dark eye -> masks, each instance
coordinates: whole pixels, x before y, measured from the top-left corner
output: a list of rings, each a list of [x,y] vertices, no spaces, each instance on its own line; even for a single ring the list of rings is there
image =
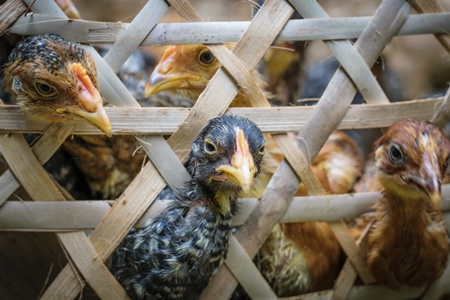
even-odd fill
[[[199,54],[199,59],[201,63],[206,64],[208,65],[213,63],[215,60],[215,58],[213,54],[207,49],[203,51]]]
[[[258,150],[258,154],[261,155],[265,155],[266,151],[266,147],[264,143]]]
[[[215,154],[217,152],[217,148],[215,144],[209,140],[205,140],[204,147],[205,153],[209,154],[210,155]]]
[[[389,147],[389,160],[393,163],[399,163],[403,162],[403,154],[399,146],[395,144],[391,144]]]
[[[56,93],[56,89],[49,85],[38,82],[35,85],[37,90],[41,95],[46,96],[51,96],[55,94]]]

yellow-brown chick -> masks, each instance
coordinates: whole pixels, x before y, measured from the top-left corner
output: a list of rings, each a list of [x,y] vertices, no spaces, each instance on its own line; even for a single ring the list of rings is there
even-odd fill
[[[376,213],[374,217],[374,224],[369,234],[368,247],[368,265],[376,279],[381,283],[393,288],[398,288],[402,285],[419,286],[430,283],[439,277],[445,268],[450,249],[447,235],[439,205],[441,198],[440,190],[442,179],[448,164],[450,151],[450,141],[432,124],[426,121],[405,120],[394,123],[376,143],[375,158],[376,175],[383,189],[383,196],[376,204]]]
[[[262,273],[279,297],[288,297],[308,292],[331,288],[339,272],[341,264],[340,257],[341,253],[340,246],[327,222],[301,222],[277,224],[259,251],[257,258],[257,263]],[[330,136],[313,162],[312,170],[327,192],[331,194],[339,194],[346,193],[352,190],[354,184],[361,175],[363,170],[363,157],[358,146],[349,136],[342,132],[336,130]],[[306,196],[307,192],[303,184],[301,184],[296,195]]]
[[[210,80],[221,66],[219,62],[207,47],[201,44],[194,45],[179,45],[167,47],[159,63],[155,68],[148,81],[145,90],[145,97],[164,91],[169,90],[187,97],[194,103],[203,91]],[[230,106],[243,107],[250,106],[250,103],[244,94],[240,91]],[[260,88],[264,88],[265,83],[261,75],[255,69],[251,73],[254,80]],[[226,44],[227,48],[232,48],[232,44]]]
[[[169,46],[165,51],[161,59],[148,80],[145,91],[147,97],[160,92],[168,90],[187,97],[194,103],[206,87],[209,81],[221,66],[220,63],[206,46],[201,45],[187,45]],[[267,153],[264,158],[262,170],[264,170],[255,180],[252,190],[248,193],[242,192],[239,197],[261,197],[270,179],[281,161],[284,157],[275,141],[268,135],[264,135],[267,142]],[[240,107],[251,105],[246,95],[242,93],[239,93],[230,105]],[[260,88],[264,87],[265,83],[260,74],[255,70],[250,73]],[[226,45],[231,48],[231,44]]]
[[[91,55],[78,44],[64,39],[54,34],[27,37],[14,48],[9,57],[4,69],[6,86],[10,93],[14,94],[19,107],[28,117],[48,122],[53,121],[66,121],[72,119],[79,119],[84,120],[95,126],[110,136],[112,131],[109,119],[103,107],[103,101],[98,89],[95,63]]]

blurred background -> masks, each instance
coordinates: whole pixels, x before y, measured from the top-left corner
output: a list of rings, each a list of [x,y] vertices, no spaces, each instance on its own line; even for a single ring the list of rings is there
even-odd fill
[[[410,36],[396,37],[383,52],[383,59],[399,76],[404,88],[404,99],[410,99],[419,98],[445,86],[450,80],[450,57],[432,35],[422,35],[418,36]],[[114,21],[131,22],[134,17],[145,4],[146,0],[136,0],[132,1],[122,0],[107,1],[103,0],[94,1],[86,0],[73,0],[83,19],[99,21]],[[208,21],[242,21],[251,20],[254,5],[251,1],[239,0],[191,0],[190,2],[204,19]],[[318,1],[331,17],[371,16],[382,1],[376,0],[369,1],[359,0],[348,0],[342,1],[323,0]],[[305,54],[303,69],[307,71],[314,63],[326,60],[332,57],[331,53],[321,40],[307,43]],[[160,22],[184,22],[173,9],[169,10]],[[148,51],[161,55],[163,47],[146,47]],[[448,12],[450,9],[450,0],[440,0],[439,2]]]

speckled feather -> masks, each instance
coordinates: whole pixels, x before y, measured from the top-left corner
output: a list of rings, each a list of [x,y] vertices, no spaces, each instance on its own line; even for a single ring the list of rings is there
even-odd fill
[[[130,233],[116,250],[113,256],[112,269],[113,273],[133,299],[197,299],[211,277],[222,263],[226,256],[229,236],[231,232],[231,218],[237,209],[235,200],[241,188],[234,184],[226,181],[222,182],[212,180],[211,176],[216,174],[215,167],[224,164],[228,164],[235,151],[235,127],[242,128],[258,170],[262,156],[257,151],[264,142],[262,134],[255,124],[241,117],[223,116],[211,120],[194,141],[187,163],[187,167],[193,179],[185,184],[184,188],[177,192],[177,200],[156,218],[148,223],[141,231]],[[217,145],[218,155],[207,156],[203,150],[206,137]]]

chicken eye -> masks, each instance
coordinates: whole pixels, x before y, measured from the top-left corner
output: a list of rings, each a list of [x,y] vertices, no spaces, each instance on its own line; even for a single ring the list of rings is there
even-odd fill
[[[38,92],[39,93],[42,95],[47,97],[52,96],[55,94],[56,94],[56,89],[53,87],[43,83],[37,82],[35,85]]]
[[[266,146],[264,143],[258,150],[258,154],[261,155],[265,155],[266,151]]]
[[[395,144],[391,144],[389,150],[389,160],[393,163],[399,163],[403,162],[403,154],[399,146]]]
[[[212,64],[215,60],[215,58],[213,54],[207,49],[201,52],[200,51],[199,57],[199,61],[203,64],[208,65]]]
[[[217,152],[217,148],[215,144],[209,140],[205,140],[204,147],[205,153],[209,154],[210,155],[215,154]]]

